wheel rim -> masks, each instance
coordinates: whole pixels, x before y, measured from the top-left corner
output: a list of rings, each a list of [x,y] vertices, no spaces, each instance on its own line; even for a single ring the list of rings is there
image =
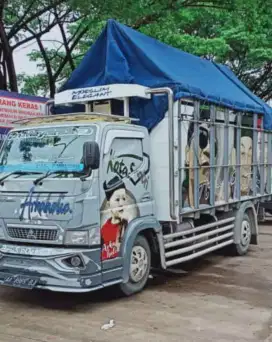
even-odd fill
[[[130,277],[132,281],[136,283],[142,280],[146,274],[146,273],[148,266],[148,258],[146,250],[143,247],[139,246],[134,246],[132,250],[131,260],[130,273]]]
[[[246,220],[245,219],[242,223],[241,236],[241,242],[244,247],[250,243],[251,234],[250,223]]]

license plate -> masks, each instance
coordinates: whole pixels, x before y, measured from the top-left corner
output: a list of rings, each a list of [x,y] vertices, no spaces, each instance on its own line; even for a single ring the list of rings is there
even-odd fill
[[[33,289],[37,283],[39,279],[39,278],[34,277],[30,277],[22,275],[9,275],[4,278],[3,285],[4,285],[21,288],[26,289]]]

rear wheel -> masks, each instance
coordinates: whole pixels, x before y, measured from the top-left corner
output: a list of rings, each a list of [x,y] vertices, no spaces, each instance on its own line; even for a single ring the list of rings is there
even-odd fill
[[[232,246],[232,254],[239,256],[245,255],[248,251],[250,245],[252,233],[252,227],[253,223],[250,219],[247,213],[246,212],[243,214],[243,218],[241,223],[240,230],[238,233],[240,234],[240,242]]]
[[[129,296],[135,293],[142,291],[146,285],[150,271],[151,263],[151,253],[149,245],[147,239],[143,236],[140,235],[136,237],[131,253],[130,258],[129,281],[126,283],[119,284],[121,292],[127,296]]]

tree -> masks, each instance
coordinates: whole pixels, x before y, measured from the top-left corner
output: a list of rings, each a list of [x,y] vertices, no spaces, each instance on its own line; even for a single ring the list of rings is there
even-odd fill
[[[242,0],[216,1],[176,0],[156,0],[134,1],[117,0],[113,2],[94,0],[90,2],[78,0],[74,8],[80,12],[91,13],[88,18],[84,18],[84,27],[87,31],[80,38],[73,50],[72,58],[76,66],[94,41],[105,24],[108,17],[114,18],[166,43],[183,50],[211,60],[229,65],[239,78],[247,84],[251,90],[266,100],[272,97],[271,75],[272,65],[272,24],[271,20],[272,14],[272,8],[269,4],[270,0]],[[44,57],[38,50],[30,54],[30,58],[39,64],[41,72],[37,75],[35,83],[31,78],[25,79],[24,85],[28,88],[30,84],[37,84],[38,78],[40,82],[40,90],[47,91],[44,87],[43,76],[47,69]],[[64,48],[56,54],[53,50],[49,51],[51,67],[55,70],[62,60],[67,60]],[[60,73],[54,72],[56,83],[61,84],[68,76],[72,69],[71,65],[66,64]],[[83,22],[79,22],[69,26],[69,36],[78,29]]]
[[[55,25],[65,25],[77,21],[80,17],[78,13],[72,11],[71,3],[64,0],[43,0],[42,2],[38,0],[2,0],[0,7],[0,89],[9,89],[14,91],[18,91],[17,81],[13,58],[13,53],[15,49],[31,41],[36,40],[42,53],[42,36],[51,30]]]
[[[52,8],[51,14],[53,15],[53,22],[55,22],[59,29],[61,34],[61,41],[56,42],[59,44],[58,49],[50,49],[45,47],[41,37],[35,28],[27,27],[28,31],[36,40],[39,50],[34,50],[30,57],[31,61],[38,61],[41,56],[42,59],[42,64],[38,64],[45,69],[48,81],[49,96],[53,97],[56,91],[56,84],[61,81],[63,77],[67,77],[68,74],[75,69],[76,64],[73,52],[76,48],[77,44],[82,36],[86,33],[88,29],[84,22],[84,16],[77,14],[77,15],[69,9],[64,9],[55,7],[57,8]],[[66,29],[67,24],[75,23],[75,21],[79,23],[75,30],[71,31],[71,29]],[[39,31],[42,30],[43,21],[39,20]],[[39,80],[44,80],[41,74],[37,76],[41,79]]]
[[[93,0],[89,2],[79,0],[74,3],[74,9],[81,13],[89,13],[89,15],[82,18],[81,22],[68,26],[65,38],[65,31],[61,30],[63,42],[58,49],[42,49],[39,44],[39,50],[33,50],[29,57],[31,61],[35,61],[40,69],[35,81],[25,75],[20,75],[20,83],[22,91],[32,91],[37,85],[37,79],[40,80],[39,92],[48,94],[53,97],[55,90],[53,86],[44,89],[44,83],[42,75],[46,72],[49,80],[54,80],[57,85],[61,85],[81,59],[97,37],[106,22],[107,17],[115,17],[120,21],[131,26],[136,29],[151,22],[156,22],[159,18],[164,16],[166,9],[172,13],[179,7],[195,6],[212,8],[210,7],[230,8],[233,0],[226,0],[223,7],[219,0],[207,1],[192,0],[188,1],[158,0],[155,1],[151,0],[144,2],[140,0],[136,1],[130,1],[118,0],[114,2],[110,0],[103,1]],[[68,56],[66,53],[68,44],[64,45],[65,40],[71,43],[72,48]],[[67,61],[69,55],[74,62],[73,65]]]
[[[16,75],[15,70],[12,54],[12,50],[10,46],[8,37],[5,30],[4,19],[4,10],[7,3],[7,0],[5,0],[1,2],[0,7],[0,85],[1,89],[6,89],[7,87],[7,75],[9,76],[9,80],[11,84],[11,89],[15,91],[17,91]]]
[[[183,50],[214,61],[227,64],[242,81],[256,94],[265,100],[272,99],[272,23],[271,19],[272,15],[272,8],[269,1],[251,0],[244,1],[237,0],[233,5],[232,10],[222,10],[215,8],[203,8],[201,11],[197,8],[188,8],[173,13],[169,13],[155,23],[147,25],[141,28],[143,32],[163,41],[166,43]]]

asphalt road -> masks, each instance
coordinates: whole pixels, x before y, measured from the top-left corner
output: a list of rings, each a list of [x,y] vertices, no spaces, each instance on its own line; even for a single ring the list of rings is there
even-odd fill
[[[110,290],[82,295],[61,294],[39,291],[26,291],[0,287],[0,342],[42,342],[46,341],[63,342],[94,342],[98,341],[125,342],[142,341],[146,342],[197,341],[235,342],[246,341],[272,341],[272,223],[260,227],[260,245],[252,248],[246,257],[235,258],[212,255],[196,263],[188,273],[179,275],[156,275],[150,280],[148,288],[140,294],[129,298],[117,298]],[[100,327],[114,319],[114,327],[104,330]]]

